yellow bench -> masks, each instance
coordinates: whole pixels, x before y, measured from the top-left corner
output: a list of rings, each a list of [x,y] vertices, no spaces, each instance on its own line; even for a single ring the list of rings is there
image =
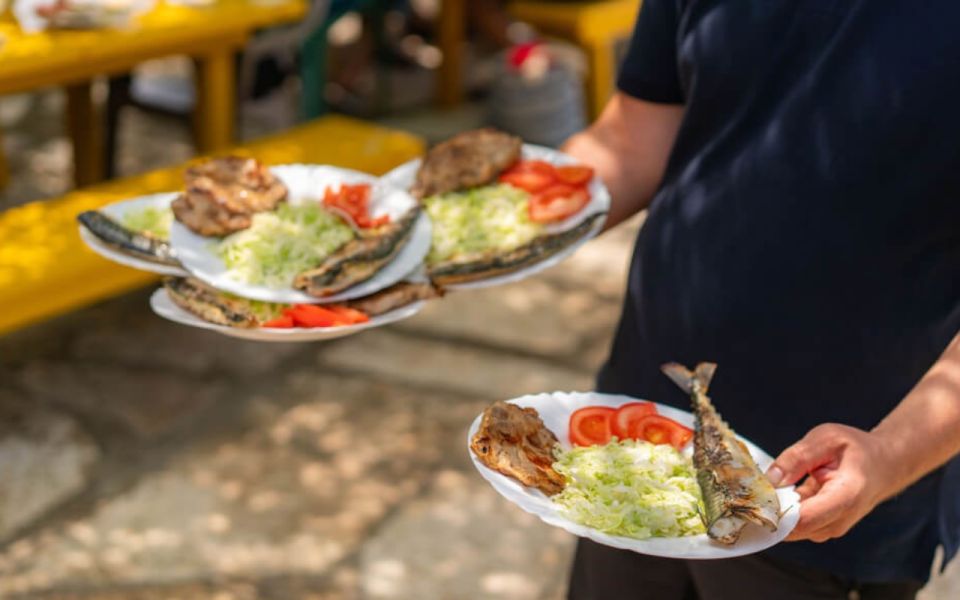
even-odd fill
[[[158,279],[155,275],[120,266],[101,258],[88,249],[79,238],[75,217],[80,212],[139,195],[179,189],[182,185],[182,173],[186,164],[76,191],[58,199],[35,202],[0,213],[0,334],[147,284]],[[425,143],[416,136],[342,117],[325,117],[280,134],[238,147],[232,152],[255,157],[268,164],[297,163],[325,163],[380,174],[422,153]]]
[[[590,115],[595,119],[613,92],[616,69],[614,43],[630,37],[642,0],[611,0],[579,2],[555,2],[519,0],[508,4],[508,10],[513,17],[532,25],[540,31],[568,39],[579,46],[586,52],[589,63],[589,71],[586,86]]]

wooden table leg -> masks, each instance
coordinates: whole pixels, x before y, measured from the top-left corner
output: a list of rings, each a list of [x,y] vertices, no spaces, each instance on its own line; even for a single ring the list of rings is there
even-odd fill
[[[236,108],[236,66],[232,49],[197,58],[196,79],[197,100],[194,115],[194,129],[197,147],[199,153],[208,153],[231,145],[234,140],[235,112]]]
[[[67,86],[67,128],[73,144],[74,177],[75,187],[82,187],[103,181],[104,177],[101,124],[91,94],[92,82],[88,81]]]
[[[440,105],[448,107],[461,103],[463,96],[463,51],[465,40],[466,17],[465,13],[466,7],[465,0],[442,0],[439,22],[439,43],[442,54],[442,61],[438,74],[437,101]]]

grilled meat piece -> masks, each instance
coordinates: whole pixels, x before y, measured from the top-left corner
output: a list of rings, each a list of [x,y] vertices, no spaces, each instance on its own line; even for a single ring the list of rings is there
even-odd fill
[[[465,261],[453,260],[429,266],[428,275],[433,282],[441,286],[490,278],[519,270],[547,259],[580,240],[590,232],[598,219],[604,219],[607,213],[597,213],[570,230],[538,237],[519,247],[506,252],[492,252],[482,258]]]
[[[77,216],[77,220],[91,233],[104,243],[117,250],[137,258],[160,264],[179,267],[180,265],[170,244],[148,233],[130,230],[100,211],[85,211]]]
[[[330,296],[373,277],[380,269],[394,258],[407,242],[422,209],[417,205],[399,219],[372,231],[362,231],[360,236],[345,244],[325,259],[318,267],[298,274],[294,281],[294,287],[312,296],[319,297]]]
[[[371,295],[346,302],[347,307],[359,310],[372,317],[386,313],[418,301],[438,298],[443,295],[443,289],[426,282],[400,282]]]
[[[690,395],[696,419],[693,460],[705,510],[701,515],[710,538],[727,545],[735,543],[748,521],[776,532],[780,517],[780,506],[776,491],[754,460],[746,447],[720,417],[706,393],[716,367],[714,363],[700,363],[693,372],[676,363],[670,363],[662,366],[662,371],[681,388]]]
[[[288,196],[286,186],[266,168],[254,159],[232,156],[210,160],[189,168],[185,173],[186,189],[171,205],[177,220],[199,235],[208,236],[223,236],[250,227],[253,214],[272,210]]]
[[[514,404],[498,401],[484,411],[480,427],[471,441],[471,448],[483,464],[492,469],[518,480],[524,485],[534,487],[549,496],[561,492],[565,486],[565,479],[551,467],[554,461],[554,448],[558,443],[557,437],[545,427],[536,410],[532,408],[522,408]]]
[[[430,196],[483,185],[492,181],[505,169],[517,161],[521,154],[522,142],[520,138],[489,128],[484,128],[459,134],[433,147],[427,154],[416,176],[415,184],[411,191],[414,197],[421,199]]]
[[[168,277],[164,279],[163,284],[171,300],[180,307],[204,320],[217,324],[240,328],[254,328],[259,326],[259,321],[253,312],[248,301],[238,298],[232,298],[194,278]]]

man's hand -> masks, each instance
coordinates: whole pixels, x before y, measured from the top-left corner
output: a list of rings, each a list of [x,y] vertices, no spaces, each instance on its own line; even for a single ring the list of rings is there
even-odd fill
[[[782,453],[767,472],[768,477],[775,486],[785,486],[794,484],[806,476],[806,480],[796,489],[801,497],[799,523],[787,539],[791,541],[808,539],[818,543],[842,536],[878,504],[892,494],[891,484],[899,479],[893,471],[891,459],[882,439],[875,434],[840,424],[824,424],[813,429],[805,437]]]

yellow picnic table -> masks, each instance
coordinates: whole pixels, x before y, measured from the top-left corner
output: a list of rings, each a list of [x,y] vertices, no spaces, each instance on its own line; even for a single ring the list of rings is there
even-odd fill
[[[157,279],[156,275],[117,265],[91,252],[80,239],[75,218],[81,211],[96,209],[110,203],[142,195],[182,189],[185,164],[137,176],[113,181],[70,193],[61,198],[34,202],[0,213],[0,334],[141,286]],[[423,153],[425,143],[416,136],[343,117],[329,116],[234,149],[233,153],[257,158],[267,164],[300,163],[324,163],[380,174]]]
[[[195,130],[199,151],[206,152],[229,145],[233,140],[235,111],[236,77],[234,56],[256,30],[299,20],[307,13],[306,0],[215,0],[209,6],[193,7],[161,3],[155,9],[139,18],[131,28],[88,31],[56,31],[26,34],[10,19],[0,19],[0,35],[6,39],[0,47],[0,95],[23,92],[39,88],[65,86],[68,100],[67,126],[74,145],[75,179],[78,186],[97,182],[103,178],[101,127],[90,94],[91,80],[98,76],[125,73],[147,60],[173,55],[188,55],[196,60],[197,103],[195,113]],[[0,164],[0,185],[5,170]]]

